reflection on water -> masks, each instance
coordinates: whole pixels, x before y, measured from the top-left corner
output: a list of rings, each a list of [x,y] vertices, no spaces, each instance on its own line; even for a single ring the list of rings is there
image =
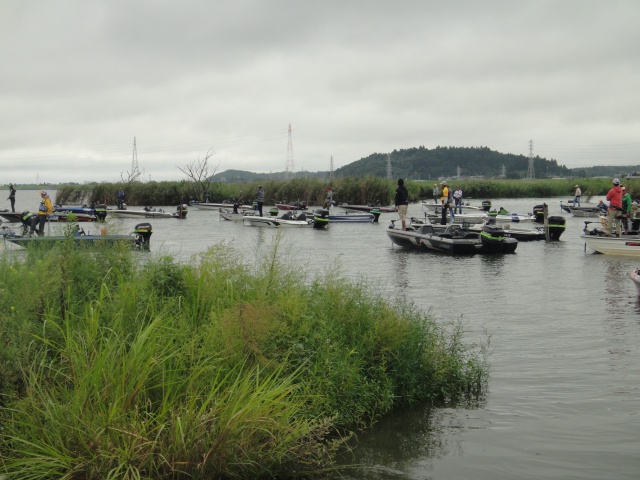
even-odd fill
[[[413,475],[425,468],[424,459],[462,454],[462,442],[455,436],[443,435],[444,424],[453,429],[463,427],[455,411],[444,409],[413,408],[395,412],[382,420],[376,426],[376,435],[355,437],[351,444],[353,450],[349,453],[345,453],[341,461],[345,464],[354,466],[344,471],[345,478],[359,478],[382,479],[404,477],[412,471],[412,478],[420,478]]]

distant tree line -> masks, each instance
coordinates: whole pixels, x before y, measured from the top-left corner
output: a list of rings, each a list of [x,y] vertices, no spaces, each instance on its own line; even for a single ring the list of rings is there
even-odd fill
[[[314,178],[326,181],[330,178],[361,177],[369,176],[386,178],[388,173],[388,163],[390,159],[393,177],[418,180],[457,177],[459,170],[461,177],[522,179],[528,176],[529,157],[524,155],[507,154],[492,150],[487,147],[438,147],[431,149],[422,146],[413,148],[394,150],[388,153],[375,153],[338,168],[334,172],[324,171],[311,172],[307,171],[296,172],[294,178]],[[534,156],[534,172],[536,178],[577,178],[618,176],[622,177],[636,170],[640,170],[640,166],[603,166],[571,168],[561,165],[556,160]],[[215,182],[228,183],[244,183],[271,180],[285,180],[287,176],[286,172],[258,173],[233,169],[218,173],[211,179]]]

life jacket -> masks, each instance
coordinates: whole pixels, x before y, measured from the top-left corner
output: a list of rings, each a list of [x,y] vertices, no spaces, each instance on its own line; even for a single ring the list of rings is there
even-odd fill
[[[22,213],[20,218],[22,223],[25,224],[27,224],[31,222],[31,218],[33,215],[31,212],[27,211],[26,211]]]
[[[451,189],[447,186],[445,186],[442,192],[442,199],[444,202],[445,203],[450,203],[452,200],[452,196]],[[446,191],[446,198],[445,195],[445,189]]]
[[[51,201],[48,196],[41,201],[41,202],[38,209],[38,214],[41,215],[49,215],[53,210],[53,208],[51,204]]]

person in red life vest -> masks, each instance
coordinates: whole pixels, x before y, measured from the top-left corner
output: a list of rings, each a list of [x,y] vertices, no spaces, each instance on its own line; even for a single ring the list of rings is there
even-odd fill
[[[620,238],[621,230],[621,217],[623,212],[622,203],[622,190],[620,186],[620,182],[618,178],[614,178],[612,182],[613,186],[606,195],[606,200],[609,201],[609,207],[607,211],[607,226],[606,230],[607,236],[612,236],[613,224],[615,220],[616,226],[616,236]]]

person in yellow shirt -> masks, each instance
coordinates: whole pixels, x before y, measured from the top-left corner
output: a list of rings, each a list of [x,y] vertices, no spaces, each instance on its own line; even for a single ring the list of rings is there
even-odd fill
[[[441,220],[441,224],[446,226],[447,222],[447,209],[451,207],[451,197],[449,188],[445,180],[440,183],[442,187],[441,206],[442,213]]]
[[[53,211],[53,208],[51,200],[47,194],[46,190],[41,190],[40,194],[41,196],[41,202],[38,209],[37,215],[34,214],[30,232],[32,234],[36,233],[36,227],[38,227],[38,235],[44,235],[44,227],[48,217]]]

